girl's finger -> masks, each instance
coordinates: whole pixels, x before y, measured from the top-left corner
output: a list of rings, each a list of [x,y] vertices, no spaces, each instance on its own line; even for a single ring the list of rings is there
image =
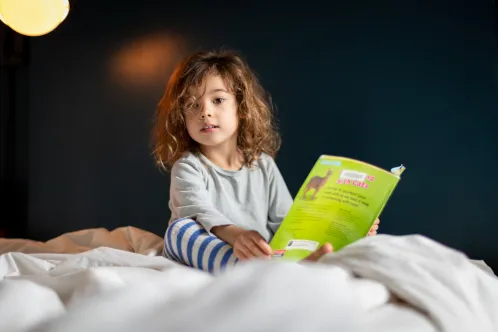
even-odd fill
[[[326,254],[331,253],[333,252],[333,248],[331,244],[330,243],[326,243],[321,247],[304,259],[302,260],[305,261],[309,261],[313,262],[316,261]]]
[[[250,251],[245,247],[239,246],[240,247],[236,248],[235,253],[236,257],[240,259],[238,260],[249,260],[251,257]]]
[[[267,256],[271,255],[272,251],[271,248],[267,242],[262,238],[253,238],[253,241],[259,249],[263,254],[263,255]]]
[[[238,251],[239,252],[235,253],[236,258],[240,261],[244,261],[248,260],[247,256],[245,256],[242,252]]]
[[[252,241],[248,243],[247,244],[247,249],[253,257],[260,257],[269,256],[263,252],[257,244],[253,241]]]

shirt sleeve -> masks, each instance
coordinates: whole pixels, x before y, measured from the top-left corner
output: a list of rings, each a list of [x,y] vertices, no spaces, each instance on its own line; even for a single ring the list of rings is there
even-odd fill
[[[269,157],[268,170],[270,182],[269,185],[269,218],[268,225],[271,231],[275,233],[290,209],[293,203],[293,199],[283,178],[273,158]]]
[[[187,160],[183,160],[177,162],[173,167],[171,171],[170,200],[170,205],[173,213],[179,218],[190,218],[194,219],[198,222],[210,233],[212,228],[215,226],[230,225],[234,224],[213,206],[212,200],[204,182],[202,172],[194,163]]]

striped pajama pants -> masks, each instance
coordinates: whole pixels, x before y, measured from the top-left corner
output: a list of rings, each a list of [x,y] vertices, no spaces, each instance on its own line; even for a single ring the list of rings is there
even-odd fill
[[[210,273],[222,272],[225,268],[235,265],[237,260],[230,245],[213,235],[210,235],[200,224],[193,220],[188,218],[184,218],[173,221],[168,227],[165,234],[163,255],[167,258],[188,266],[206,271]]]

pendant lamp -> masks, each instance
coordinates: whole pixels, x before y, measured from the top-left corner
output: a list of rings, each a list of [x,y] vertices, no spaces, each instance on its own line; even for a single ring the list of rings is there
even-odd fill
[[[69,10],[69,0],[0,0],[0,20],[12,29],[20,34],[28,36],[39,36],[44,35],[54,30],[67,17]]]

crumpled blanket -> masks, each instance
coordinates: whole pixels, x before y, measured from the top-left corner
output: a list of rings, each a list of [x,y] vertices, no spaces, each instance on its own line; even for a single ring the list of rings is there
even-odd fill
[[[12,239],[0,238],[0,254],[11,252],[34,253],[60,253],[73,254],[80,253],[103,246],[143,254],[162,254],[163,240],[164,239],[152,233],[132,226],[120,227],[110,231],[104,228],[93,228],[80,230],[63,234],[48,241],[44,242],[25,239]]]
[[[360,240],[338,252],[327,256],[315,264],[286,263],[275,261],[255,261],[239,264],[218,275],[214,275],[183,266],[159,256],[150,256],[112,248],[102,247],[77,254],[38,254],[8,253],[0,256],[0,315],[0,330],[15,332],[69,331],[73,332],[184,331],[286,331],[330,331],[353,332],[367,331],[468,332],[498,332],[498,279],[482,261],[477,264],[461,253],[422,236],[397,236],[379,235]]]

